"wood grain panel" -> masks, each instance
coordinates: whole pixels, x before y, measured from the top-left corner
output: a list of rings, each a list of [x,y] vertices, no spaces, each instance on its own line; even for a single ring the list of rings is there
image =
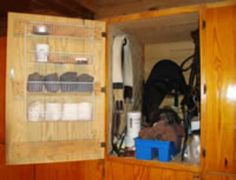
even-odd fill
[[[219,174],[215,174],[217,175],[208,175],[204,176],[203,180],[236,180],[236,175],[228,174],[223,174],[225,175]]]
[[[79,180],[103,180],[104,161],[102,160],[99,160],[95,161],[88,161],[76,162],[66,163],[48,164],[36,165],[36,169],[35,180],[74,180],[78,179]]]
[[[157,168],[150,166],[146,166],[130,164],[119,162],[110,161],[106,161],[105,170],[105,174],[106,180],[121,180],[119,179],[126,180],[157,180],[155,179],[162,180],[174,180],[178,179],[191,180],[195,178],[195,179],[200,177],[198,174],[190,172],[184,171],[180,171],[167,169]]]
[[[236,51],[235,47],[236,43],[236,25],[235,21],[236,17],[236,6],[208,9],[205,16],[206,22],[206,29],[202,31],[205,38],[203,50],[203,59],[202,59],[205,70],[205,78],[202,82],[206,82],[207,91],[206,93],[205,108],[206,106],[203,122],[204,124],[202,134],[204,140],[203,147],[206,151],[206,157],[204,161],[205,169],[207,171],[218,171],[236,173],[236,152],[235,154],[236,146],[236,73],[235,69],[236,65]]]
[[[0,144],[0,179],[3,180],[34,180],[34,169],[33,165],[32,165],[10,166],[5,165],[5,146],[2,144]]]
[[[6,39],[5,37],[1,37],[0,40],[0,64],[1,62],[0,71],[0,84],[1,82],[0,89],[0,111],[1,109],[0,118],[0,143],[4,143],[5,141],[5,82],[6,64]]]
[[[160,15],[154,18],[154,17],[145,18],[141,17],[141,18],[133,21],[131,20],[127,22],[123,22],[118,24],[117,27],[121,30],[131,35],[136,38],[136,40],[141,42],[145,44],[149,44],[166,43],[182,41],[192,41],[191,37],[190,32],[198,28],[198,15],[197,13],[193,11],[193,13],[189,13],[177,14],[174,15],[170,14],[161,14],[160,12]]]

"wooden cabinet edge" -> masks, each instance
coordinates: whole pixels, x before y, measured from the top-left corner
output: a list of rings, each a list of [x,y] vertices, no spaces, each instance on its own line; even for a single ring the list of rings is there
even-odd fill
[[[107,155],[109,156],[106,156],[105,161],[112,162],[110,161],[114,162],[128,164],[132,165],[145,166],[156,168],[167,169],[173,170],[186,171],[190,172],[197,173],[197,174],[201,172],[201,168],[199,163],[199,165],[195,164],[182,163],[176,162],[167,162],[165,163],[157,161],[150,161],[138,160],[134,158],[117,157],[111,156]]]

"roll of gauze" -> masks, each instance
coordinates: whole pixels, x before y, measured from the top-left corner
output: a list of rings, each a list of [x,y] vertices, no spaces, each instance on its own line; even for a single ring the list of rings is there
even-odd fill
[[[67,103],[63,104],[63,109],[62,120],[66,120],[71,121],[78,120],[79,118],[79,104],[77,103]]]
[[[81,102],[80,104],[79,102],[79,107],[78,111],[79,115],[79,120],[92,120],[92,104],[88,102]]]
[[[46,106],[46,118],[44,119],[51,121],[56,121],[61,119],[62,104],[60,103],[47,103]]]

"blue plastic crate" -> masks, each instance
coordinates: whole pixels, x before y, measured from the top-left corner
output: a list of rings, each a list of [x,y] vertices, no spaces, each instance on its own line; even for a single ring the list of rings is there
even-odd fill
[[[144,140],[140,138],[136,138],[135,140],[136,152],[136,158],[138,159],[147,160],[151,160],[157,157],[159,161],[166,162],[171,160],[171,156],[176,154],[177,152],[177,151],[173,142],[169,141],[151,140]]]

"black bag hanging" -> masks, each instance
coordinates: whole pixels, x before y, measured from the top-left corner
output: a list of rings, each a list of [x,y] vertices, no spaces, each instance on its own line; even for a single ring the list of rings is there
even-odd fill
[[[146,115],[147,122],[152,123],[156,120],[154,118],[153,120],[153,116],[159,109],[159,107],[165,96],[173,92],[173,91],[178,94],[185,94],[185,89],[186,91],[187,87],[182,71],[182,70],[179,65],[172,61],[173,60],[164,59],[156,63],[151,72],[144,86],[143,101],[143,113],[145,117]]]

